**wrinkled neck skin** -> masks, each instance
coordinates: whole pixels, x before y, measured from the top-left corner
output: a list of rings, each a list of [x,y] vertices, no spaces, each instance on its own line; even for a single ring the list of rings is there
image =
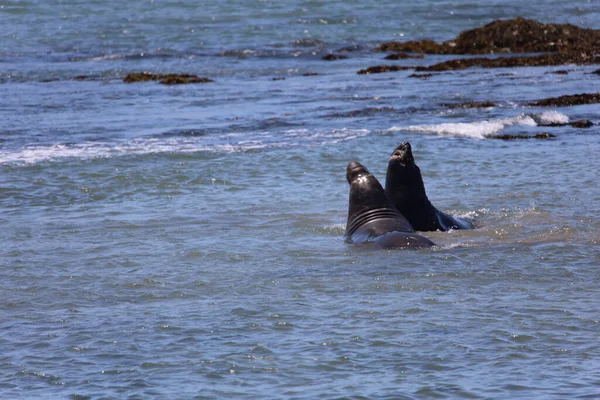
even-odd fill
[[[378,236],[387,232],[393,231],[406,232],[414,232],[414,230],[406,218],[400,214],[386,194],[383,188],[376,178],[370,175],[352,181],[350,185],[350,192],[348,216],[345,235],[347,237],[354,235],[357,230],[366,229],[369,236]]]
[[[380,184],[374,176],[370,175],[361,175],[350,184],[350,192],[348,216],[348,222],[350,223],[355,216],[360,215],[370,210],[386,208],[394,208],[391,202],[388,198]]]

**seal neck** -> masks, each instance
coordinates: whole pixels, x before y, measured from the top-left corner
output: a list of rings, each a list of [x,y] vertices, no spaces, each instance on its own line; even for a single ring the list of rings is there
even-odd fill
[[[402,215],[395,209],[386,207],[382,208],[373,209],[363,212],[357,215],[349,215],[346,227],[346,231],[345,236],[348,237],[352,236],[361,226],[368,222],[376,220],[385,219],[395,219],[402,218]]]

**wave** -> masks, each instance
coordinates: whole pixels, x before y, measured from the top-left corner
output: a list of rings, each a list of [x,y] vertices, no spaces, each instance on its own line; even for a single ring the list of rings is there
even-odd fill
[[[429,133],[434,133],[440,135],[467,137],[478,139],[483,139],[496,134],[511,126],[517,126],[534,127],[540,125],[555,123],[568,123],[569,117],[557,111],[547,111],[540,114],[521,114],[514,117],[471,122],[455,123],[446,123],[426,125],[415,125],[403,127],[395,126],[388,129],[389,132],[402,131]]]
[[[18,149],[0,149],[0,164],[33,164],[51,160],[109,158],[131,155],[141,155],[167,153],[182,154],[199,152],[222,153],[229,153],[253,151],[266,151],[274,149],[318,145],[351,140],[370,134],[370,130],[362,129],[344,129],[325,131],[311,131],[307,129],[291,129],[276,133],[268,132],[222,133],[205,136],[159,137],[144,137],[111,142],[91,142],[60,144],[36,145],[28,145]]]
[[[64,61],[75,62],[91,62],[121,60],[161,59],[190,59],[204,55],[210,55],[210,54],[186,52],[180,52],[176,50],[166,49],[160,49],[153,51],[146,51],[127,53],[97,54],[81,55],[76,55],[68,58]]]

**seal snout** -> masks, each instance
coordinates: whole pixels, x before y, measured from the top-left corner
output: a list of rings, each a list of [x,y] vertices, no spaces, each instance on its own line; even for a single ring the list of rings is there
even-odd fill
[[[346,174],[347,179],[350,184],[353,180],[360,175],[369,174],[368,170],[360,163],[355,161],[348,163]]]
[[[409,142],[401,142],[396,148],[392,154],[390,158],[390,160],[396,159],[401,162],[408,162],[412,160],[413,160],[412,151],[411,146]]]

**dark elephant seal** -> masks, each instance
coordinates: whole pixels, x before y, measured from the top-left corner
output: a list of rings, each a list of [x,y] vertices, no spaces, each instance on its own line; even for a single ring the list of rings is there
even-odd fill
[[[450,229],[472,229],[473,227],[469,222],[446,214],[438,210],[432,205],[427,196],[419,167],[415,163],[410,143],[404,141],[394,151],[389,159],[386,180],[385,191],[395,206],[406,218],[416,231],[446,231]]]
[[[392,204],[378,180],[372,175],[368,171],[364,166],[357,162],[348,163],[346,176],[350,186],[348,217],[345,235],[346,242],[355,244],[366,243],[372,243],[382,248],[412,248],[429,247],[435,244],[428,239],[416,233],[408,221],[398,211]]]

